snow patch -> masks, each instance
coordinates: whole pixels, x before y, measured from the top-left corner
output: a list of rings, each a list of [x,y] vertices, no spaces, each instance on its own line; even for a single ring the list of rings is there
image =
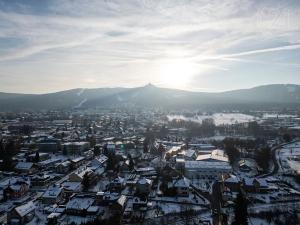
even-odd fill
[[[83,89],[79,89],[81,90],[77,93],[77,96],[81,96],[85,90],[84,88]]]
[[[75,108],[79,108],[88,100],[86,98],[84,99],[76,106],[75,107]]]

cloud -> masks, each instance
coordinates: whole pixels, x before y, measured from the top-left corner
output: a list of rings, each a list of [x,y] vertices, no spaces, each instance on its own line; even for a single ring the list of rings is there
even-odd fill
[[[79,77],[76,73],[85,74],[86,67],[92,71],[85,76],[96,79],[97,74],[108,74],[112,77],[103,83],[107,84],[116,80],[129,81],[133,84],[135,78],[137,83],[148,79],[142,69],[155,73],[160,62],[169,61],[177,61],[182,59],[201,64],[205,61],[208,69],[221,71],[228,70],[231,64],[246,63],[245,57],[269,53],[295,51],[299,49],[300,21],[299,6],[280,1],[271,4],[267,1],[233,0],[216,1],[202,0],[164,0],[160,1],[146,0],[125,1],[121,0],[88,1],[56,0],[34,6],[20,0],[18,10],[12,7],[3,7],[0,11],[0,38],[15,40],[15,45],[10,45],[0,51],[0,72],[11,73],[20,73],[14,65],[18,63],[25,67],[27,72],[35,76],[34,69],[30,69],[29,65],[39,67],[42,71],[42,65],[50,65],[53,75],[68,74]],[[290,64],[298,64],[297,61]],[[284,64],[288,62],[278,62]]]

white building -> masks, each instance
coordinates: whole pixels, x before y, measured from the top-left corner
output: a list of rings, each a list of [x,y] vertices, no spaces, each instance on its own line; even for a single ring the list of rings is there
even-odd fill
[[[215,180],[219,178],[223,175],[228,174],[232,172],[232,168],[228,162],[220,161],[186,161],[185,164],[185,176],[189,178],[190,179],[198,179]]]

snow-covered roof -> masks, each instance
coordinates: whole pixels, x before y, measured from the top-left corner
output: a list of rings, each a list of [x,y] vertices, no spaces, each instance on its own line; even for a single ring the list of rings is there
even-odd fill
[[[124,206],[127,200],[127,197],[125,195],[121,195],[117,202],[118,202],[119,205]]]
[[[29,213],[35,210],[35,206],[33,202],[31,201],[23,205],[16,207],[15,210],[21,217],[23,217]]]
[[[178,179],[174,181],[173,182],[173,186],[176,187],[189,187],[190,183],[190,182],[187,178],[183,177],[185,178]]]
[[[94,203],[94,199],[93,198],[83,197],[76,197],[72,199],[67,203],[66,207],[67,209],[82,210],[86,210]]]
[[[253,178],[244,177],[243,179],[246,186],[253,186],[254,184],[254,182],[258,182],[261,187],[268,187],[267,181],[265,179]]]
[[[215,150],[210,153],[212,154],[199,155],[196,160],[199,161],[209,161],[207,160],[213,161],[211,160],[215,161],[219,161],[228,162],[228,157],[225,156],[224,151],[220,150]]]
[[[227,183],[239,183],[241,181],[240,178],[234,175],[232,175],[224,181]]]
[[[104,155],[101,155],[97,157],[91,161],[91,163],[93,166],[98,165],[96,166],[104,164],[108,159],[108,157]]]
[[[63,188],[70,191],[79,191],[81,187],[81,183],[79,182],[66,182],[62,183]]]
[[[78,170],[71,174],[70,176],[74,176],[74,175],[82,179],[83,179],[84,175],[87,173],[93,173],[93,171],[89,168],[82,168]]]
[[[195,153],[195,150],[189,149],[186,151],[185,150],[186,154],[184,154],[188,157],[192,157]]]
[[[45,198],[57,198],[60,194],[62,190],[62,188],[57,186],[50,186],[44,193],[42,197]]]
[[[28,170],[32,168],[33,164],[32,162],[19,162],[15,167],[15,169],[22,170]]]
[[[138,183],[142,185],[148,184],[151,185],[152,184],[152,180],[148,179],[147,179],[144,177],[142,177],[142,178],[138,180]]]
[[[231,170],[231,167],[228,162],[220,161],[186,161],[185,164],[185,168],[188,169],[205,169],[203,168],[210,169],[218,169],[227,170]]]
[[[81,161],[85,159],[85,157],[81,157],[83,156],[79,157],[78,157],[71,160],[71,162],[76,163]]]

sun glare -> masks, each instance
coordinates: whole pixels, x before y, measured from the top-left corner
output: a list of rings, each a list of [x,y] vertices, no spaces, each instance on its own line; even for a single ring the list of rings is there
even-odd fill
[[[177,60],[175,61],[174,61],[162,64],[160,70],[160,80],[161,84],[167,87],[174,88],[185,88],[195,74],[196,70],[196,67],[194,63],[187,62],[186,60]]]

